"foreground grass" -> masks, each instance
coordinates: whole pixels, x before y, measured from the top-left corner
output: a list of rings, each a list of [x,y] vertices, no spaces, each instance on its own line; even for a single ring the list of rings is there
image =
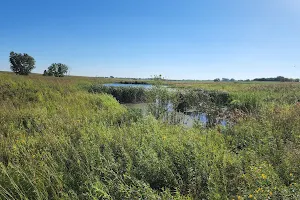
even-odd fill
[[[137,117],[136,113],[122,106],[111,96],[104,94],[90,94],[87,89],[89,85],[107,80],[72,79],[68,77],[60,79],[44,77],[23,77],[4,74],[0,75],[0,199],[300,199],[300,107],[291,100],[298,97],[297,85],[293,85],[291,89],[284,84],[272,85],[250,85],[244,90],[250,92],[245,94],[241,90],[225,85],[235,98],[233,104],[243,105],[260,102],[261,106],[250,109],[257,110],[240,120],[234,127],[217,127],[210,129],[197,128],[186,129],[180,125],[170,125],[162,123],[151,116]],[[275,90],[279,94],[272,94]],[[251,99],[248,95],[254,95]]]

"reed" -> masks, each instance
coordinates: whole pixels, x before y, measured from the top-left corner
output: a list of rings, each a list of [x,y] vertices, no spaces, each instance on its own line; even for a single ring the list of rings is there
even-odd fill
[[[89,90],[89,92],[94,93],[103,93],[110,94],[114,97],[121,103],[134,103],[145,102],[146,100],[146,89],[145,89],[141,87],[115,87],[99,85],[92,85]]]

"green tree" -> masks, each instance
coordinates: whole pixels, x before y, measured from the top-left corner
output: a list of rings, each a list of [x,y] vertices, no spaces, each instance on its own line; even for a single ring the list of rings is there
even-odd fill
[[[59,64],[58,69],[58,76],[62,77],[66,74],[68,73],[68,66],[64,64],[59,63],[58,66]]]
[[[9,59],[11,64],[10,67],[13,72],[20,75],[28,75],[35,67],[35,62],[34,58],[25,53],[24,54],[20,53],[16,53],[12,51],[11,53],[10,51],[10,57]]]
[[[68,66],[64,64],[60,63],[55,63],[51,64],[48,68],[48,72],[46,73],[50,76],[63,77],[66,73],[67,75],[68,70]]]
[[[56,74],[57,68],[56,70],[56,66],[57,65],[53,64],[48,67],[48,71],[47,72],[48,76],[54,76]]]

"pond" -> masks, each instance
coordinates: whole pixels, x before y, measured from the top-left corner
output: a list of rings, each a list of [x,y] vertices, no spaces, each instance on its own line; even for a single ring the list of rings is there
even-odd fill
[[[113,87],[140,87],[148,89],[151,89],[152,87],[152,85],[150,84],[132,84],[116,83],[107,83],[109,84],[104,84],[104,86]]]
[[[188,128],[192,128],[194,124],[200,122],[204,125],[207,124],[208,120],[208,118],[206,114],[204,113],[194,112],[190,111],[192,112],[186,112],[184,113],[180,112],[176,112],[176,118],[180,119],[180,123],[184,125],[184,126]],[[129,103],[125,104],[122,104],[129,108],[138,109],[140,109],[143,115],[146,115],[148,110],[148,104],[146,103]],[[226,126],[227,124],[226,120],[222,119],[224,120],[220,120],[219,124],[223,126]],[[169,113],[170,112],[174,111],[171,104],[169,104],[167,109]]]
[[[210,127],[218,124],[221,125],[226,126],[228,120],[224,120],[223,117],[215,117],[210,115],[206,115],[210,112],[195,110],[186,110],[186,108],[180,109],[177,105],[175,109],[171,101],[166,105],[162,104],[161,106],[159,99],[156,99],[156,102],[150,106],[151,113],[157,118],[161,118],[163,121],[174,124],[182,124],[186,127],[191,128],[195,124],[202,124],[206,127]],[[129,108],[137,109],[140,110],[142,115],[148,115],[149,109],[149,104],[145,103],[146,96],[145,91],[148,90],[150,91],[156,87],[155,85],[140,83],[137,84],[133,83],[111,83],[107,84],[104,84],[105,87],[100,88],[97,92],[102,91],[111,94],[121,103]],[[161,87],[164,87],[167,91],[174,92],[178,92],[178,90],[174,88],[169,88],[165,85]],[[207,94],[206,97],[201,90],[199,94],[207,98]],[[197,99],[194,101],[202,101],[202,99]],[[180,94],[184,94],[185,91],[181,91]],[[104,88],[108,88],[107,90]]]

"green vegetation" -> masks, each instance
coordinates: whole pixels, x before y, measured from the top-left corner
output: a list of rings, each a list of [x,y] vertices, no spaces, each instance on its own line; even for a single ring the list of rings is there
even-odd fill
[[[54,63],[49,66],[47,71],[45,70],[43,75],[45,76],[49,76],[62,77],[67,74],[68,70],[68,66],[64,64],[60,63]]]
[[[145,102],[146,100],[147,93],[146,89],[145,89],[141,87],[120,87],[104,86],[100,84],[96,84],[98,85],[92,85],[89,90],[89,92],[94,93],[104,93],[109,94],[116,98],[120,103],[134,103]]]
[[[28,75],[35,67],[35,62],[34,58],[25,53],[24,54],[12,52],[11,51],[9,59],[11,64],[11,70],[15,73],[21,75]]]
[[[299,82],[299,79],[286,78],[282,76],[278,76],[274,78],[256,78],[252,81],[275,81],[279,82],[277,81],[282,82]]]
[[[136,81],[121,81],[117,83],[124,84],[141,84],[148,85],[149,83],[144,81],[140,81],[134,80]]]
[[[25,53],[24,54],[12,52],[11,51],[9,59],[11,64],[11,66],[10,67],[13,72],[19,75],[29,75],[31,72],[35,67],[35,59],[31,56]],[[43,76],[49,76],[62,77],[67,74],[68,70],[68,66],[64,64],[60,63],[52,63],[48,68],[48,70],[44,70]]]
[[[113,88],[101,88],[99,84],[112,82],[111,79],[76,77],[64,77],[60,78],[32,75],[24,77],[0,72],[0,199],[296,199],[300,199],[300,107],[298,103],[300,96],[300,83],[232,83],[212,82],[208,83],[194,82],[164,82],[175,88],[180,88],[180,92],[166,92],[165,88],[157,87],[145,96],[163,109],[171,100],[176,106],[183,102],[186,107],[204,108],[202,102],[211,102],[204,105],[217,112],[226,105],[234,120],[234,126],[212,126],[205,128],[198,126],[188,129],[180,124],[166,123],[154,114],[144,116],[137,110],[131,110],[120,104],[112,97]],[[116,94],[123,94],[120,98],[128,99],[127,92],[120,88]],[[131,90],[130,96],[137,93]]]

